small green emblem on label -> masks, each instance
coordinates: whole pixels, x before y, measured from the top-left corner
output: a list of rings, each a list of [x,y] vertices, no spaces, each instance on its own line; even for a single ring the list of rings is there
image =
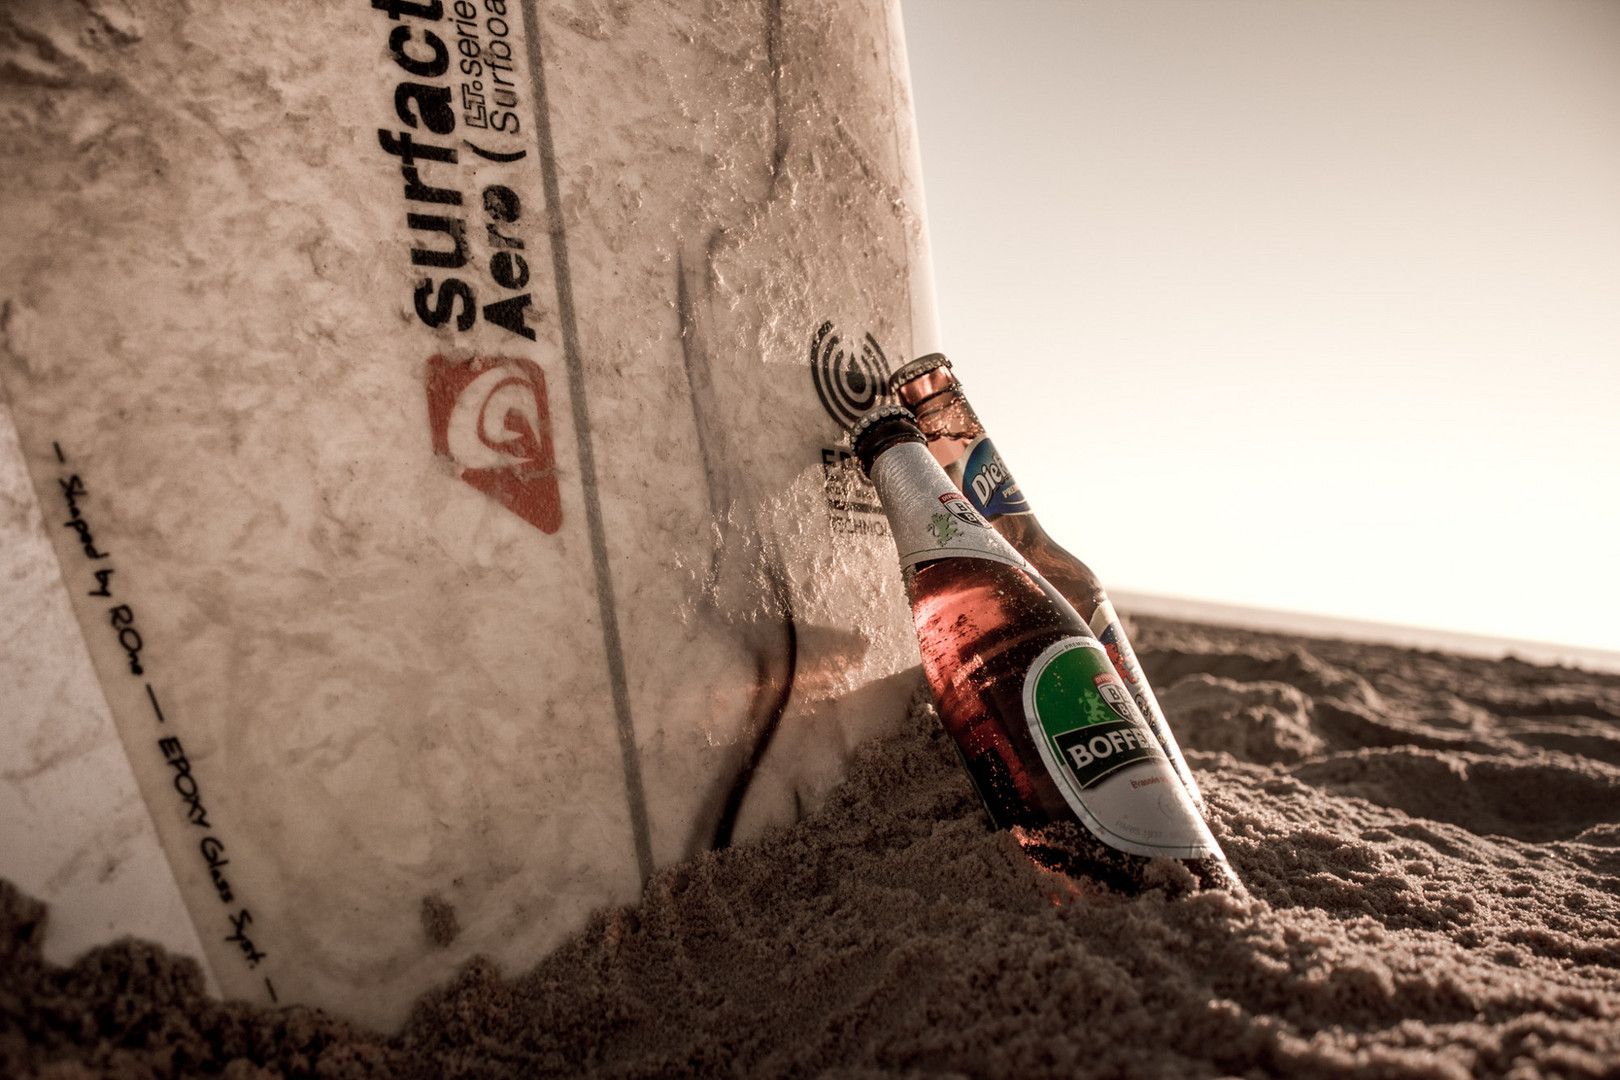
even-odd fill
[[[942,512],[935,512],[932,516],[928,529],[939,545],[944,546],[954,537],[960,535],[960,531],[953,522],[952,515]]]

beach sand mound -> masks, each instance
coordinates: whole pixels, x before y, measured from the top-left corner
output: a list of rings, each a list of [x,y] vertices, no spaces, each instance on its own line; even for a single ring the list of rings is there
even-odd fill
[[[7,886],[0,896],[0,1074],[51,1076],[522,1076],[1451,1077],[1620,1076],[1620,676],[1141,619],[1134,637],[1209,800],[1216,832],[1251,894],[1122,895],[1038,869],[1006,834],[991,833],[931,710],[920,703],[902,734],[862,747],[845,782],[814,815],[754,843],[707,855],[655,877],[638,907],[600,911],[584,931],[529,973],[509,979],[478,960],[419,1003],[403,1031],[387,1037],[301,1007],[273,1010],[207,1001],[196,968],[135,941],[98,949],[64,970],[39,959],[43,909]]]

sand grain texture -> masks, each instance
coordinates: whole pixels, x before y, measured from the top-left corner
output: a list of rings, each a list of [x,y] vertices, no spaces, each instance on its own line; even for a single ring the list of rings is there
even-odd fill
[[[529,973],[509,978],[480,960],[421,1001],[401,1033],[378,1035],[308,1009],[269,1010],[206,1001],[195,968],[135,941],[95,951],[70,968],[50,968],[37,955],[43,910],[11,889],[4,893],[0,996],[0,1074],[30,1076],[308,1075],[331,1076],[1012,1076],[1587,1077],[1620,1072],[1620,676],[1140,619],[1135,638],[1213,808],[1217,833],[1253,895],[1119,896],[1038,870],[1006,835],[989,833],[951,749],[925,707],[905,734],[863,747],[848,779],[814,815],[750,845],[702,856],[654,879],[638,907],[609,910]]]

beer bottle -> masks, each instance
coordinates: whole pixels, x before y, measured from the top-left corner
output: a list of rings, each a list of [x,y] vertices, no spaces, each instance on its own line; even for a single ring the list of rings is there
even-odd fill
[[[940,715],[996,828],[1012,828],[1033,858],[1059,870],[1083,873],[1126,891],[1140,890],[1152,857],[1179,859],[1201,886],[1236,886],[1224,856],[1100,644],[1069,602],[993,529],[932,457],[912,414],[901,406],[884,406],[864,416],[852,433],[856,456],[881,498],[899,554],[927,679]]]
[[[890,378],[890,387],[902,404],[913,411],[931,453],[979,513],[1071,603],[1107,651],[1111,661],[1199,810],[1204,810],[1204,798],[1167,723],[1119,619],[1099,579],[1089,567],[1058,544],[1044,531],[974,412],[943,353],[925,355],[900,368]]]

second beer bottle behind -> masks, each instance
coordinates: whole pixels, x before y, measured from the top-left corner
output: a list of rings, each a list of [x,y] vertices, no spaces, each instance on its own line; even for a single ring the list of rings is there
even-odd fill
[[[1080,872],[1127,891],[1142,889],[1152,857],[1180,859],[1201,886],[1231,886],[1235,881],[1222,853],[1104,650],[1074,609],[973,508],[929,452],[910,411],[888,405],[865,416],[852,432],[856,456],[877,489],[896,542],[930,690],[995,826],[1018,829],[1029,853],[1057,869]]]
[[[1166,721],[1119,618],[1097,576],[1083,562],[1056,543],[1042,528],[968,401],[944,354],[932,353],[912,361],[890,376],[890,386],[903,405],[912,411],[933,455],[980,514],[1072,604],[1105,648],[1177,774],[1200,810],[1204,809],[1204,798]]]

